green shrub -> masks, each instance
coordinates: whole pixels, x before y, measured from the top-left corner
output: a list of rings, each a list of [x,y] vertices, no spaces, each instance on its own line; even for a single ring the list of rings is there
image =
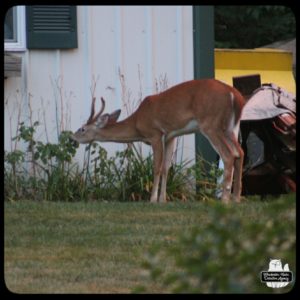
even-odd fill
[[[69,185],[74,178],[72,159],[76,153],[76,149],[77,145],[70,140],[70,136],[71,132],[66,131],[61,133],[57,144],[45,143],[35,140],[34,136],[36,128],[40,123],[36,122],[31,126],[26,126],[23,121],[19,126],[18,134],[13,140],[26,142],[27,146],[26,153],[18,150],[9,153],[5,151],[5,196],[7,199],[14,200],[21,198],[56,200],[61,200],[66,201],[74,199],[74,185]],[[23,166],[24,162],[27,163],[27,167]]]
[[[50,201],[72,201],[92,199],[131,201],[149,200],[153,183],[153,158],[151,154],[144,158],[134,144],[130,144],[124,151],[118,151],[114,156],[108,157],[107,151],[97,143],[91,143],[86,147],[84,167],[81,171],[73,161],[78,145],[70,139],[71,131],[62,131],[58,139],[58,143],[45,143],[35,139],[35,132],[40,123],[36,122],[31,126],[26,126],[23,121],[19,126],[18,135],[12,140],[25,142],[28,146],[25,152],[18,150],[11,152],[5,152],[5,198],[12,200],[23,198],[38,199],[44,199]],[[195,186],[198,185],[199,190],[198,198],[205,199],[215,197],[218,186],[217,181],[218,176],[222,173],[214,163],[210,167],[210,174],[204,174],[204,161],[199,158],[199,163],[192,166],[187,160],[172,164],[169,173],[167,187],[167,197],[169,201],[179,200],[184,201],[196,199]],[[199,178],[196,183],[195,177]],[[27,164],[25,169],[24,163]]]
[[[87,183],[96,198],[108,199],[117,199],[120,201],[141,201],[150,199],[151,191],[153,184],[153,158],[151,154],[143,158],[133,143],[123,151],[116,152],[115,156],[109,157],[105,149],[101,147],[99,143],[93,143],[85,149],[90,152],[93,157],[88,165],[86,169],[87,175]],[[183,162],[178,164],[173,164],[170,169],[167,187],[168,200],[183,200],[192,199],[195,195],[195,190],[191,186],[191,173],[187,167],[187,163]]]
[[[206,161],[202,156],[198,156],[195,164],[187,170],[190,177],[196,179],[197,199],[203,200],[205,201],[216,197],[219,193],[220,195],[221,187],[220,179],[223,174],[223,170],[218,168],[218,162],[210,162]]]
[[[291,195],[290,199],[275,201],[270,207],[266,215],[260,220],[254,217],[245,217],[244,208],[239,205],[227,207],[220,203],[216,202],[208,204],[208,222],[203,224],[202,228],[195,228],[181,236],[173,245],[165,249],[154,248],[149,251],[143,265],[144,270],[148,272],[150,281],[161,286],[161,291],[169,293],[256,293],[261,292],[268,293],[285,292],[289,290],[290,286],[283,289],[269,289],[264,283],[260,282],[260,272],[268,269],[269,258],[277,258],[289,264],[290,270],[295,270],[295,217],[294,213],[295,205],[295,196]],[[135,288],[136,292],[148,291],[146,286]]]

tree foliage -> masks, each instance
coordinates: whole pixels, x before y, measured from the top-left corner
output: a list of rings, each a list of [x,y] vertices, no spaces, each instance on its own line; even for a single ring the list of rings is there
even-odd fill
[[[295,37],[296,33],[296,22],[294,14],[291,8],[286,6],[260,6],[256,5],[246,6],[215,6],[215,46],[218,48],[254,48],[263,46],[276,41],[287,40]]]

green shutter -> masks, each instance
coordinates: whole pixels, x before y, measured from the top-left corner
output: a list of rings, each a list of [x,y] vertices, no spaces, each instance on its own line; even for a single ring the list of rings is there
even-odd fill
[[[32,6],[27,6],[26,9],[27,39],[27,49],[58,49],[77,48],[77,27],[76,6],[54,5],[34,5]]]

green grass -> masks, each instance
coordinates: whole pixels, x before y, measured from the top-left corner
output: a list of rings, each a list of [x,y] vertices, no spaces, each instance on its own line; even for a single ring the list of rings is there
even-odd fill
[[[155,246],[162,249],[167,248],[177,243],[179,235],[183,235],[193,229],[218,220],[211,219],[214,204],[207,202],[195,202],[159,204],[155,205],[143,202],[78,202],[74,203],[58,202],[39,202],[22,200],[14,202],[5,201],[5,281],[9,290],[16,293],[131,293],[136,286],[146,286],[150,292],[161,292],[161,286],[147,279],[145,271],[142,267],[146,254]],[[270,221],[270,216],[267,212],[279,202],[284,201],[289,202],[288,207],[273,215],[275,221],[283,218],[286,227],[291,228],[292,234],[295,226],[295,195],[288,195],[277,199],[271,199],[264,201],[252,198],[239,205],[231,204],[229,208],[233,214],[238,214],[252,223]],[[266,268],[270,257],[266,257]]]

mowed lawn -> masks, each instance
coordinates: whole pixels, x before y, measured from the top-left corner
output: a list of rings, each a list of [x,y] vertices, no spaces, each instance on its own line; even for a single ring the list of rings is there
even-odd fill
[[[158,291],[155,284],[146,281],[145,272],[141,266],[147,252],[154,246],[167,247],[176,242],[178,237],[193,228],[207,223],[219,221],[210,219],[209,211],[215,207],[209,203],[194,202],[159,204],[155,205],[144,202],[79,202],[75,203],[57,202],[38,202],[24,200],[15,202],[5,202],[5,257],[4,266],[6,287],[11,291],[17,293],[131,293],[136,286],[151,284],[150,290],[154,292]],[[241,214],[251,222],[255,222],[264,218],[268,221],[265,213],[278,199],[263,201],[256,199],[246,201],[239,205],[231,204],[232,212]],[[290,204],[286,226],[291,226],[295,221],[295,201],[291,200],[291,196],[286,196]],[[278,213],[273,218],[280,218],[282,214]]]

